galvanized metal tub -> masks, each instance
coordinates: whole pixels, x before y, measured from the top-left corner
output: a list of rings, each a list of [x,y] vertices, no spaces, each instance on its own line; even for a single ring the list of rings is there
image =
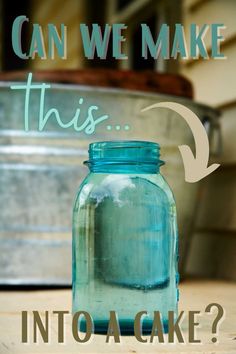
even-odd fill
[[[81,113],[81,121],[85,120],[85,114],[89,106],[95,105],[99,106],[98,115],[108,114],[110,118],[97,126],[95,134],[87,136],[84,132],[76,133],[72,128],[64,129],[59,127],[55,119],[51,118],[42,132],[38,132],[39,97],[41,92],[33,90],[30,96],[30,132],[24,131],[24,115],[25,91],[9,89],[13,83],[8,82],[0,84],[0,198],[1,202],[0,225],[0,284],[28,284],[67,285],[71,283],[71,218],[73,201],[76,191],[87,172],[82,162],[87,158],[88,144],[93,141],[103,140],[138,139],[156,141],[160,143],[162,156],[167,164],[161,168],[163,173],[174,192],[177,204],[180,244],[181,265],[184,260],[188,242],[191,236],[196,202],[196,197],[199,183],[189,184],[184,181],[184,170],[182,161],[177,145],[187,144],[194,150],[193,135],[185,122],[178,114],[166,109],[152,110],[146,113],[141,113],[141,109],[156,102],[171,101],[182,103],[194,111],[202,121],[206,123],[211,143],[214,143],[213,132],[219,130],[218,112],[209,107],[194,102],[188,99],[166,95],[145,93],[125,90],[100,88],[72,85],[54,84],[46,91],[45,112],[52,107],[57,108],[64,122],[71,120],[79,106],[79,98],[84,98]],[[123,129],[127,125],[131,126],[129,130]],[[107,125],[111,125],[111,130],[107,130]],[[120,125],[120,130],[116,130],[116,125]]]

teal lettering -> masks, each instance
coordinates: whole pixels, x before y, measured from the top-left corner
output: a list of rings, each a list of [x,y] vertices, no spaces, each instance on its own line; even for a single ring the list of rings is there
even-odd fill
[[[206,59],[208,58],[208,55],[207,51],[205,47],[205,42],[204,44],[203,38],[205,35],[209,27],[207,24],[204,24],[200,30],[199,32],[199,27],[195,24],[191,24],[190,29],[190,37],[191,35],[190,41],[191,45],[190,46],[190,56],[195,59],[196,59],[200,56]]]
[[[60,58],[65,59],[67,58],[67,45],[66,47],[67,39],[67,27],[63,24],[61,24],[61,39],[60,37],[57,30],[56,26],[52,24],[48,24],[48,54],[51,59],[54,59],[55,55],[54,54],[54,49],[56,46],[58,54]]]
[[[13,85],[9,87],[12,89],[16,89],[25,90],[25,100],[24,119],[25,131],[29,131],[29,115],[30,97],[30,93],[32,89],[36,89],[40,90],[39,120],[38,129],[42,131],[50,118],[53,114],[58,124],[62,128],[68,128],[74,125],[74,130],[78,132],[84,131],[85,133],[89,135],[95,132],[95,127],[100,123],[110,117],[107,115],[103,115],[99,117],[94,117],[93,112],[99,110],[98,106],[93,105],[89,107],[87,112],[87,116],[83,123],[79,125],[78,121],[80,117],[80,108],[77,108],[73,117],[69,122],[65,123],[61,120],[59,112],[56,108],[51,108],[44,115],[44,109],[45,95],[46,89],[48,89],[52,86],[44,83],[40,84],[32,84],[32,73],[29,73],[27,83],[23,85]],[[83,99],[80,97],[79,104],[83,104]]]
[[[226,27],[222,24],[212,24],[211,38],[212,42],[212,57],[216,59],[224,59],[226,58],[223,53],[220,53],[220,41],[224,40],[224,38],[221,34],[220,36],[220,29],[224,29]]]
[[[45,50],[43,35],[41,26],[40,26],[37,24],[33,24],[33,33],[32,35],[30,48],[29,55],[32,59],[34,59],[36,52],[41,59],[46,59],[46,55]]]
[[[22,51],[21,40],[21,35],[22,27],[23,23],[27,21],[28,23],[29,19],[24,15],[16,17],[16,18],[13,23],[12,30],[12,46],[15,53],[19,58],[24,59],[28,59],[28,57],[25,52],[24,54]]]
[[[90,106],[88,110],[88,115],[87,119],[89,123],[85,130],[85,133],[89,135],[93,133],[95,130],[96,125],[101,122],[107,119],[108,119],[108,115],[104,115],[100,117],[95,120],[94,120],[92,112],[95,110],[98,110],[98,107],[96,106]]]
[[[161,27],[156,43],[154,43],[152,35],[149,28],[146,24],[141,24],[142,30],[142,57],[146,59],[148,58],[148,55],[147,50],[148,48],[151,55],[156,60],[161,52],[161,56],[165,59],[169,59],[169,28],[167,24],[163,24]]]
[[[128,27],[123,24],[114,24],[113,27],[113,57],[115,57],[117,59],[127,59],[128,57],[124,54],[121,51],[121,42],[123,42],[126,40],[121,34],[121,30],[126,28]]]
[[[185,41],[185,37],[183,27],[181,24],[176,24],[175,27],[175,33],[174,38],[171,55],[174,59],[176,59],[179,52],[182,58],[187,58],[187,51]]]
[[[88,26],[84,24],[80,24],[80,28],[81,32],[85,56],[89,59],[94,59],[95,50],[96,48],[97,55],[99,58],[104,59],[106,58],[109,40],[110,36],[111,28],[112,27],[107,24],[105,25],[105,29],[104,34],[102,37],[101,29],[99,25],[97,24],[93,24],[92,27],[92,31],[91,38],[89,34]]]
[[[42,84],[35,84],[33,85],[31,84],[32,80],[32,73],[29,73],[28,76],[26,85],[13,85],[9,87],[14,90],[16,89],[25,90],[26,90],[25,99],[24,117],[24,121],[25,131],[29,131],[29,107],[30,95],[31,89],[40,89],[42,88]],[[52,85],[46,84],[44,84],[43,88],[50,88],[51,86]]]

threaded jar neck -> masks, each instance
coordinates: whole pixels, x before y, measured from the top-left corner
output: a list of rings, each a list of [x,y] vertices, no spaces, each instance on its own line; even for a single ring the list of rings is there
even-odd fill
[[[91,172],[106,173],[159,173],[159,167],[165,163],[160,158],[160,147],[158,143],[143,141],[133,141],[129,140],[127,141],[108,141],[91,143],[89,146],[89,160],[84,162],[89,168]]]

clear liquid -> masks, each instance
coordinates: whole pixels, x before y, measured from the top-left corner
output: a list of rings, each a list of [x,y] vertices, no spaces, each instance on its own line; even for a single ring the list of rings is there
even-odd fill
[[[152,287],[144,289],[110,284],[98,281],[95,280],[86,285],[85,284],[77,285],[76,289],[74,289],[74,297],[73,301],[74,305],[74,312],[80,310],[87,311],[93,319],[95,333],[107,333],[110,311],[116,311],[118,318],[121,333],[132,334],[134,333],[134,322],[136,314],[141,311],[147,311],[148,315],[143,317],[143,333],[150,333],[152,328],[153,311],[160,311],[162,315],[163,330],[166,332],[168,328],[168,311],[176,311],[176,302],[171,301],[171,299],[176,298],[176,287],[168,286],[160,288],[154,288]],[[81,331],[86,331],[86,322],[82,319],[79,327]]]
[[[160,311],[162,315],[163,327],[167,330],[168,311],[177,311],[177,299],[175,247],[176,235],[173,235],[173,221],[176,216],[163,190],[144,178],[136,177],[131,178],[126,176],[113,177],[112,181],[105,179],[105,184],[99,181],[99,185],[82,206],[74,211],[73,251],[73,311],[87,311],[93,319],[95,332],[100,333],[107,333],[110,311],[116,311],[122,333],[132,334],[134,321],[136,314],[141,311],[147,311],[148,315],[143,322],[143,332],[151,332],[153,312]],[[80,327],[82,331],[86,330],[85,322],[81,320]]]

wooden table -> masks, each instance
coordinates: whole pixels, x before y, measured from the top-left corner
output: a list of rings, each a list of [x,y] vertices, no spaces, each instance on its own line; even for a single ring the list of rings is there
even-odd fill
[[[52,311],[59,310],[71,310],[71,290],[65,290],[15,291],[0,291],[0,354],[5,354],[14,353],[18,354],[25,353],[100,353],[210,353],[226,353],[224,354],[236,353],[236,284],[222,281],[187,281],[180,284],[180,304],[179,308],[187,313],[190,310],[198,310],[202,311],[202,315],[198,317],[201,327],[196,332],[197,338],[201,339],[202,344],[189,344],[187,332],[188,324],[188,316],[185,317],[181,325],[186,344],[177,343],[173,344],[160,344],[157,340],[153,343],[139,343],[135,337],[121,337],[121,343],[105,343],[106,336],[102,335],[94,335],[90,341],[85,344],[77,343],[72,336],[71,325],[71,314],[65,315],[65,343],[61,344],[57,343],[58,329],[57,315],[52,315]],[[32,328],[32,310],[38,310],[44,321],[45,311],[49,311],[50,340],[48,344],[40,340],[38,344],[33,343]],[[225,310],[225,316],[220,326],[217,344],[213,344],[211,340],[212,336],[211,327],[217,312],[210,314],[205,314],[205,309],[208,304],[214,302],[221,304]],[[29,323],[31,324],[29,332],[29,343],[25,344],[21,343],[21,310],[29,311]],[[164,339],[167,341],[167,334]],[[150,335],[145,338],[150,339]]]

